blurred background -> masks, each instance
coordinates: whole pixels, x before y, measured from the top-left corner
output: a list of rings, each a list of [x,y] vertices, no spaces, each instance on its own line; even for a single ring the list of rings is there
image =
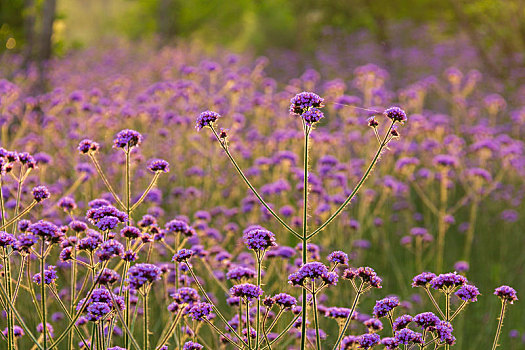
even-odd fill
[[[257,54],[267,54],[274,49],[300,51],[304,60],[313,55],[329,33],[356,33],[365,30],[384,50],[385,60],[391,59],[402,32],[392,31],[392,27],[402,23],[413,28],[426,28],[436,41],[463,37],[472,45],[486,71],[498,76],[505,76],[514,65],[522,65],[525,46],[525,0],[490,1],[484,0],[433,1],[427,0],[372,1],[362,0],[341,1],[319,0],[268,0],[264,1],[248,0],[225,1],[217,0],[34,0],[0,0],[0,54],[9,51],[23,53],[26,61],[47,59],[53,56],[62,56],[74,49],[99,45],[112,40],[153,41],[159,46],[183,40],[199,41],[211,51],[218,46],[238,52],[252,51]],[[494,56],[502,54],[508,59],[504,64]]]

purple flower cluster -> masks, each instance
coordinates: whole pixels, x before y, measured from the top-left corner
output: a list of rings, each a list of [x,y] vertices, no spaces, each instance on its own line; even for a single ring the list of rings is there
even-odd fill
[[[127,280],[129,284],[132,289],[138,289],[145,285],[150,284],[156,281],[161,279],[162,270],[155,265],[147,263],[141,263],[133,266],[128,270]]]
[[[275,241],[275,235],[271,232],[261,227],[252,227],[245,230],[243,237],[245,243],[248,249],[258,251],[265,251],[277,245]]]

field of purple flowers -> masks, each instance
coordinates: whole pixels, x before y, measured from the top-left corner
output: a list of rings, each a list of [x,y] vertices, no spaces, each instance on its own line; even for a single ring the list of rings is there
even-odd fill
[[[37,71],[21,69],[18,56],[3,56],[0,77],[0,156],[1,254],[0,303],[1,349],[164,349],[487,349],[521,349],[525,341],[525,312],[517,299],[525,284],[521,277],[525,265],[523,228],[525,159],[525,85],[519,85],[524,72],[516,70],[509,81],[484,74],[474,50],[461,40],[432,44],[420,30],[387,54],[361,34],[329,41],[339,44],[321,48],[315,59],[306,61],[288,52],[274,52],[266,59],[221,52],[210,54],[198,46],[189,44],[157,51],[147,46],[119,44],[103,50],[86,50],[49,62],[47,69],[50,91],[36,96],[30,91]]]

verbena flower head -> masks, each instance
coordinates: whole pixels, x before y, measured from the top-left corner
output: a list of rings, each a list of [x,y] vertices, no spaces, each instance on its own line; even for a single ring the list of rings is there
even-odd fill
[[[244,232],[243,238],[246,245],[248,249],[258,251],[265,251],[272,247],[277,245],[275,241],[275,235],[271,232],[263,228],[259,227],[255,227],[248,230]]]
[[[346,320],[350,315],[351,309],[342,307],[330,307],[325,310],[324,316],[329,318],[333,318],[337,320]]]
[[[200,344],[195,342],[189,341],[185,343],[183,347],[183,350],[200,350],[204,348],[203,345]]]
[[[13,333],[16,338],[24,337],[25,333],[23,329],[23,328],[17,325],[16,324],[13,328]],[[8,328],[6,327],[2,332],[6,338],[8,335]]]
[[[327,284],[336,285],[338,278],[337,273],[333,272],[329,272],[328,268],[323,264],[319,262],[311,262],[307,263],[300,267],[298,271],[289,275],[288,281],[291,285],[298,286],[302,286],[307,280],[311,280],[320,279]]]
[[[406,112],[402,109],[398,107],[390,107],[384,111],[384,115],[388,118],[392,120],[393,122],[397,122],[402,124],[407,121],[407,117]]]
[[[234,267],[226,273],[226,278],[230,280],[245,280],[253,278],[256,276],[256,272],[254,269],[242,266],[237,266],[235,267]]]
[[[188,287],[180,287],[176,292],[171,295],[176,302],[180,304],[190,304],[190,305],[200,301],[200,297],[198,293],[195,289]]]
[[[141,263],[133,266],[129,269],[127,279],[129,284],[132,289],[138,289],[143,286],[154,282],[161,279],[162,272],[160,268],[155,265],[146,263]]]
[[[312,92],[301,92],[293,97],[290,101],[290,113],[298,115],[301,115],[311,108],[320,108],[324,107],[324,99]]]
[[[430,282],[430,286],[436,290],[453,289],[465,285],[468,281],[465,277],[454,272],[455,273],[449,273],[441,274],[434,278]]]
[[[168,232],[173,233],[180,233],[184,235],[185,236],[191,236],[194,234],[193,233],[190,226],[186,222],[182,220],[175,219],[166,223],[165,228]]]
[[[399,345],[399,343],[397,339],[393,337],[385,337],[387,338],[382,338],[381,343],[381,345],[384,345],[386,349],[397,349]]]
[[[359,347],[360,348],[364,349],[368,349],[373,347],[379,343],[381,339],[379,335],[375,333],[367,333],[369,334],[364,334],[360,336],[358,341]]]
[[[459,288],[455,293],[455,295],[461,299],[461,300],[469,302],[476,302],[477,300],[477,296],[480,295],[478,288],[473,285],[468,285],[468,284]]]
[[[354,268],[345,269],[343,273],[343,278],[345,279],[352,280],[356,278],[360,278],[363,282],[368,284],[372,287],[377,288],[382,288],[381,284],[382,280],[372,268],[368,267],[360,267],[356,269]]]
[[[422,334],[414,331],[408,328],[404,328],[399,331],[395,332],[395,336],[394,337],[397,343],[400,344],[408,345],[415,344],[423,344],[423,339]]]
[[[393,296],[394,297],[389,297],[376,301],[376,303],[373,309],[373,313],[376,318],[379,318],[387,316],[394,308],[400,305],[400,301],[397,297]]]
[[[235,285],[231,288],[230,289],[230,295],[246,299],[246,300],[251,301],[252,299],[256,299],[260,297],[263,293],[262,289],[256,285],[254,285],[249,283],[246,283],[242,284]]]
[[[129,129],[125,129],[117,133],[113,141],[113,147],[116,148],[128,149],[128,150],[141,144],[143,138],[141,134],[134,130]]]
[[[454,345],[456,340],[456,338],[452,335],[453,329],[453,328],[450,322],[442,321],[440,321],[434,328],[439,338],[442,342],[444,342],[449,345]]]
[[[211,111],[208,110],[201,113],[197,118],[196,122],[196,126],[197,130],[201,130],[203,128],[207,126],[211,126],[217,119],[221,117],[221,115],[215,112]]]
[[[113,239],[111,239],[102,243],[97,251],[97,255],[100,260],[102,261],[106,261],[116,256],[122,256],[124,252],[124,246],[119,242]]]
[[[154,159],[149,162],[148,167],[147,167],[149,171],[153,173],[162,172],[167,173],[170,171],[169,164],[168,162],[162,159]]]
[[[334,251],[328,255],[327,260],[332,263],[335,263],[343,265],[348,265],[349,259],[347,254],[341,251]]]
[[[436,326],[440,321],[439,317],[437,317],[434,313],[430,312],[425,312],[417,315],[413,317],[413,322],[415,323],[423,329],[428,329],[428,328]]]
[[[513,302],[518,300],[516,290],[506,285],[504,285],[495,289],[494,295],[497,295],[502,301],[507,302],[511,304],[513,304]]]
[[[297,305],[297,300],[292,296],[288,294],[284,293],[279,293],[274,296],[273,299],[277,305],[283,308],[288,309],[293,307]]]
[[[39,236],[44,240],[53,242],[57,243],[61,240],[64,235],[57,226],[50,222],[41,220],[32,224],[28,227],[28,231],[32,233],[37,236]]]
[[[181,249],[173,256],[172,261],[175,261],[181,263],[181,262],[185,262],[193,256],[194,252],[193,250],[187,249]]]
[[[100,147],[99,144],[89,139],[83,139],[79,144],[78,148],[79,152],[83,154],[94,153],[98,151]]]
[[[110,285],[115,283],[120,279],[120,275],[115,271],[111,269],[107,268],[103,268],[105,269],[100,273],[100,276],[97,281],[102,285]]]
[[[41,202],[49,198],[50,197],[50,193],[46,186],[38,186],[36,188],[35,186],[32,190],[33,199],[37,202]]]
[[[212,305],[208,303],[204,302],[197,302],[188,310],[188,314],[193,320],[198,321],[202,321],[205,319],[209,318],[212,311]]]
[[[360,337],[358,336],[351,335],[344,337],[341,342],[341,349],[347,350],[354,349],[354,345],[358,345]]]
[[[379,319],[373,318],[371,318],[362,323],[368,328],[369,332],[378,332],[382,330],[383,329],[383,325],[381,321]]]
[[[125,310],[125,305],[124,298],[114,294],[105,288],[98,288],[93,290],[91,297],[87,300],[85,298],[79,301],[77,308],[78,312],[83,308],[88,321],[97,321],[104,317],[112,311],[117,309],[121,310]]]
[[[424,272],[414,277],[413,280],[412,287],[427,287],[432,280],[436,277],[437,277],[435,273],[429,272]]]
[[[4,231],[0,231],[0,247],[6,247],[11,246],[14,244],[16,240],[14,236]]]
[[[394,332],[395,331],[397,331],[407,327],[413,320],[412,316],[408,315],[404,315],[397,317],[393,323]]]
[[[44,271],[44,284],[48,285],[51,284],[55,283],[55,282],[58,277],[56,271],[56,267],[51,265],[47,267]],[[33,282],[37,284],[41,284],[41,273],[38,273],[33,276]]]
[[[320,121],[324,116],[323,112],[316,108],[310,108],[301,115],[306,124],[310,126]]]
[[[130,239],[136,239],[140,237],[141,235],[141,231],[137,228],[133,226],[125,226],[125,227],[121,229],[120,234],[122,237]]]

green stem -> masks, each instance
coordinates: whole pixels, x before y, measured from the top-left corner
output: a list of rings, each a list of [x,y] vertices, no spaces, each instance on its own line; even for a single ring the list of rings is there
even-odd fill
[[[302,263],[303,265],[307,263],[307,245],[308,241],[307,232],[307,221],[308,199],[308,151],[309,131],[303,121],[304,132],[303,167],[304,174],[303,185],[303,205],[302,240]],[[302,313],[301,336],[301,344],[300,349],[305,350],[306,346],[306,335],[307,313],[307,292],[305,288],[303,288],[302,295]]]
[[[502,306],[499,318],[499,320],[496,333],[493,344],[492,349],[493,350],[495,350],[498,346],[499,337],[501,333],[504,318],[506,309],[506,301],[502,300]]]
[[[143,329],[144,336],[143,341],[144,347],[143,345],[143,350],[149,350],[149,321],[148,312],[149,308],[148,297],[148,291],[146,291],[143,296],[144,308]]]
[[[32,203],[21,212],[13,218],[12,219],[8,221],[0,227],[0,230],[4,230],[9,226],[18,220],[29,212],[38,202],[34,201]]]
[[[220,139],[214,128],[210,125],[213,133],[223,149],[233,165],[245,183],[263,205],[279,223],[291,233],[295,236],[300,239],[302,237],[294,230],[276,214],[273,210],[263,199],[247,178],[233,157],[224,143]]]
[[[133,212],[143,201],[154,186],[156,183],[161,173],[162,172],[156,172],[153,177],[150,183],[143,193],[142,195],[137,201],[130,209],[130,212]]]
[[[363,175],[357,185],[352,192],[339,208],[319,227],[306,238],[310,239],[321,231],[335,219],[340,213],[351,201],[353,199],[372,171],[375,165],[379,159],[381,154],[383,150],[387,144],[387,138],[395,122],[392,122],[385,136],[372,161]]]
[[[47,326],[47,307],[46,302],[45,279],[45,241],[42,237],[41,247],[40,266],[40,274],[41,307],[42,314],[43,336],[43,350],[47,350],[47,333],[48,335]]]
[[[257,299],[257,304],[256,325],[256,350],[259,350],[259,346],[260,318],[260,302],[261,297],[259,296]],[[259,253],[256,252],[255,255],[256,255],[257,263],[257,286],[260,287],[261,285],[261,273],[262,257],[259,256]],[[265,253],[260,253],[263,254]]]
[[[317,299],[315,290],[312,294],[313,301],[314,321],[315,328],[316,332],[316,349],[319,350],[321,349],[320,337],[319,328],[318,314],[317,305]]]
[[[429,298],[433,304],[436,309],[439,313],[441,317],[441,318],[445,319],[445,316],[435,299],[431,293],[429,288],[428,286],[424,288]]]
[[[349,315],[346,320],[344,326],[343,326],[336,342],[333,348],[333,350],[337,350],[340,343],[343,338],[346,331],[350,324],[352,317],[359,302],[360,297],[363,292],[364,283],[362,282],[358,289],[350,312]]]
[[[95,156],[95,155],[90,153],[89,156],[95,166],[96,169],[107,188],[108,190],[112,195],[117,203],[121,208],[125,208],[125,207],[121,200],[111,185],[109,181],[105,175],[98,161]]]

